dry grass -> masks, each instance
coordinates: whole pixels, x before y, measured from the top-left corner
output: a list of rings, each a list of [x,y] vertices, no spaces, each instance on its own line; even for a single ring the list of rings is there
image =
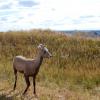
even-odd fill
[[[75,91],[69,90],[69,89],[65,87],[66,88],[62,88],[55,86],[57,87],[51,86],[53,87],[47,87],[40,83],[37,84],[37,96],[34,96],[32,91],[33,87],[31,86],[28,91],[26,95],[24,97],[22,94],[23,89],[25,88],[25,84],[22,86],[23,85],[18,85],[17,89],[14,92],[11,88],[12,86],[10,83],[9,85],[7,81],[1,81],[5,83],[1,83],[0,81],[0,100],[67,100],[65,99],[70,100],[100,100],[100,95],[98,90],[98,92],[96,91]],[[18,88],[20,87],[24,87],[22,88]],[[52,85],[54,85],[53,83]]]
[[[44,43],[53,55],[54,56],[50,59],[46,59],[41,67],[40,71],[37,77],[37,84],[38,82],[37,88],[39,99],[40,100],[64,100],[64,98],[70,100],[99,100],[100,96],[99,85],[100,87],[100,39],[89,39],[73,37],[69,37],[63,34],[58,34],[49,30],[41,31],[43,30],[33,30],[31,31],[26,31],[12,32],[0,33],[0,99],[5,100],[10,100],[17,99],[17,95],[13,96],[18,92],[18,93],[24,89],[25,84],[21,74],[20,76],[19,74],[19,79],[18,84],[17,91],[13,92],[9,95],[13,94],[12,95],[10,99],[8,98],[6,99],[7,94],[6,96],[7,91],[10,92],[14,82],[13,72],[12,67],[12,63],[13,57],[17,55],[21,55],[32,58],[36,56],[37,50],[37,45],[40,43]],[[28,95],[32,95],[32,89],[30,89]],[[23,100],[22,96],[18,95],[18,97],[22,100]],[[96,87],[97,91],[94,91]],[[18,87],[20,87],[20,91]]]

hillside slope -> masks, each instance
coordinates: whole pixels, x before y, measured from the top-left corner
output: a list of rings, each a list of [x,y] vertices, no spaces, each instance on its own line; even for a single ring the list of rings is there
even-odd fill
[[[40,97],[41,98],[46,98],[40,100],[48,100],[49,96],[55,100],[56,96],[55,95],[53,91],[57,91],[55,93],[57,93],[57,98],[61,93],[63,96],[64,91],[69,93],[69,96],[71,92],[72,93],[71,97],[75,97],[75,91],[77,95],[76,100],[77,100],[77,98],[82,96],[82,98],[85,98],[85,93],[88,97],[89,95],[88,100],[93,100],[90,98],[100,98],[99,92],[100,80],[100,40],[98,39],[89,39],[73,37],[70,37],[64,34],[59,34],[59,33],[48,30],[33,30],[29,31],[24,31],[0,33],[0,85],[5,88],[0,88],[1,93],[0,95],[0,99],[4,97],[4,100],[8,99],[5,99],[6,91],[5,92],[6,87],[11,88],[12,88],[14,81],[13,71],[12,66],[13,57],[17,55],[22,55],[29,58],[33,58],[36,57],[37,51],[38,51],[37,46],[41,43],[45,44],[53,56],[51,59],[45,59],[42,65],[39,73],[37,77],[37,84],[38,82],[37,88],[40,90],[37,90]],[[19,74],[18,86],[17,89],[20,89],[18,88],[19,86],[22,92],[25,87],[25,83],[21,74]],[[44,89],[51,92],[50,93],[52,94],[46,94],[48,93],[41,91]],[[70,99],[70,98],[67,100],[75,100],[75,99]],[[14,96],[14,99],[16,100],[16,96]],[[68,98],[66,95],[64,98]],[[96,92],[95,88],[96,89],[98,90]],[[83,100],[85,99],[81,99],[79,100]],[[3,93],[4,90],[4,95]]]

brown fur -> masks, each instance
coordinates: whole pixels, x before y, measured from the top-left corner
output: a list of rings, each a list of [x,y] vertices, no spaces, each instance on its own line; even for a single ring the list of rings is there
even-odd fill
[[[33,77],[34,92],[35,95],[36,93],[35,85],[36,83],[35,82],[36,76],[39,71],[41,65],[44,57],[47,58],[51,57],[51,55],[46,47],[43,47],[45,46],[41,44],[37,47],[39,48],[39,53],[37,57],[35,58],[37,59],[28,59],[22,56],[16,56],[13,61],[13,66],[15,78],[15,82],[13,90],[14,89],[15,91],[17,79],[17,72],[23,73],[24,75],[27,86],[23,93],[24,95],[26,93],[30,85],[29,77],[31,77],[29,76]]]

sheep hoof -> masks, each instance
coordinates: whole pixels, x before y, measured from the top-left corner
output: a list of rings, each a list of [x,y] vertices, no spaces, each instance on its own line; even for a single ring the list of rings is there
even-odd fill
[[[36,94],[33,95],[35,96],[33,97],[38,98],[38,95]]]
[[[25,91],[22,95],[24,96],[26,94]]]

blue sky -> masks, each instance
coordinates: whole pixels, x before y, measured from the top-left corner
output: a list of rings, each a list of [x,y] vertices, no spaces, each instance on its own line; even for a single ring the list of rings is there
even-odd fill
[[[83,30],[96,29],[100,29],[100,0],[0,0],[0,31],[18,30],[22,30],[37,29],[39,28],[43,29],[62,30]]]

